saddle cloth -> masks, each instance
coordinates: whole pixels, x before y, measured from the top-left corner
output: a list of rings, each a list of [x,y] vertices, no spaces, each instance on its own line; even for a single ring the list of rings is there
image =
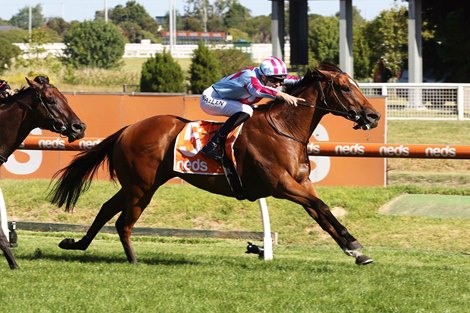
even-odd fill
[[[188,174],[217,175],[225,175],[222,166],[219,162],[205,156],[199,152],[222,125],[220,122],[208,121],[192,121],[187,124],[177,136],[174,151],[174,157],[173,170],[177,172]],[[236,165],[233,150],[233,146],[242,128],[243,124],[230,133],[227,138],[225,145],[225,150],[229,159]]]

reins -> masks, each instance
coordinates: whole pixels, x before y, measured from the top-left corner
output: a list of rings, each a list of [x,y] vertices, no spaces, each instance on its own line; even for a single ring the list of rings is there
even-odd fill
[[[55,122],[53,124],[52,126],[55,131],[61,136],[63,131],[67,128],[61,124],[63,123],[58,122],[63,126],[60,128],[56,127],[57,120],[50,111],[47,107],[42,98],[40,93],[33,88],[32,88],[35,93],[36,99],[45,111],[47,118]],[[25,109],[25,110],[32,111],[33,109],[30,105],[20,100],[17,95],[15,95],[11,96],[16,98],[10,101],[12,101],[18,103],[21,107]],[[7,162],[8,158],[0,154],[0,165]]]
[[[355,112],[351,112],[347,108],[339,98],[336,92],[334,84],[334,79],[339,75],[344,73],[340,72],[332,79],[327,79],[326,93],[323,89],[321,85],[322,80],[320,77],[316,77],[317,79],[318,89],[320,98],[320,102],[324,106],[313,105],[306,103],[297,103],[298,106],[300,106],[318,109],[331,113],[335,113],[344,117],[350,120],[356,121],[360,118]],[[305,141],[300,140],[291,135],[284,132],[280,130],[275,121],[269,113],[273,106],[274,102],[269,106],[269,108],[266,112],[266,116],[269,124],[278,134],[300,143],[304,145],[308,144],[308,139]],[[330,108],[325,95],[329,89],[331,89],[336,100],[341,106],[345,110],[337,110]]]

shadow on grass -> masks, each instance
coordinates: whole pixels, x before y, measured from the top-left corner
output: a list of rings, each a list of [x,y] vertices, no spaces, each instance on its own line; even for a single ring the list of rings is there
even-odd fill
[[[85,253],[87,254],[72,254],[68,255],[52,253],[37,248],[33,253],[28,253],[16,256],[20,259],[24,259],[32,261],[37,260],[64,261],[69,262],[92,263],[124,264],[128,263],[127,259],[114,255],[101,255]],[[138,258],[138,263],[150,265],[167,265],[171,266],[176,265],[197,265],[201,262],[185,259],[184,255],[170,254],[156,253],[155,255]]]

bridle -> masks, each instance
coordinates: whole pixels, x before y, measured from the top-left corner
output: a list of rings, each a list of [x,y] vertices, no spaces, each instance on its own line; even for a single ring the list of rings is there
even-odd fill
[[[36,98],[37,101],[44,110],[48,119],[52,121],[53,121],[52,126],[55,132],[56,132],[61,136],[63,132],[67,129],[63,124],[62,122],[58,121],[58,120],[48,108],[43,99],[40,93],[36,89],[32,88],[34,90]],[[27,109],[27,110],[32,111],[33,109],[30,105],[18,99],[13,100],[15,101]],[[6,162],[7,162],[8,158],[0,154],[0,165],[1,165]],[[62,125],[58,128],[57,125]]]
[[[58,120],[50,110],[45,103],[41,95],[41,93],[36,90],[37,89],[31,88],[34,90],[36,98],[37,101],[44,110],[46,114],[46,118],[52,121],[53,121],[52,126],[53,130],[59,134],[60,136],[66,129],[66,128],[61,121]],[[31,106],[17,99],[16,101],[30,110],[32,110]],[[55,125],[61,125],[60,128]]]
[[[49,109],[44,102],[41,96],[41,94],[36,91],[37,100],[38,100],[41,105],[44,109],[47,115],[47,118],[53,121],[53,122],[52,126],[55,132],[56,132],[60,135],[67,129],[63,124],[61,121],[59,121]],[[55,126],[57,125],[61,125],[60,129]]]
[[[344,104],[339,97],[337,93],[338,92],[337,87],[334,83],[335,80],[340,74],[347,74],[343,72],[339,72],[331,79],[322,79],[321,77],[317,80],[319,93],[321,94],[320,102],[325,106],[317,106],[318,109],[337,114],[346,118],[352,121],[358,121],[361,117],[353,110],[348,109]],[[325,92],[327,95],[331,89],[336,102],[341,106],[341,110],[331,109],[326,99]],[[322,89],[321,82],[327,80],[326,92]],[[338,91],[341,92],[343,91]]]
[[[306,103],[298,103],[299,106],[314,108],[345,117],[347,119],[356,122],[360,120],[360,115],[356,112],[347,108],[344,104],[339,97],[337,93],[337,88],[334,83],[335,79],[340,75],[346,73],[342,72],[338,72],[333,78],[327,78],[323,75],[316,76],[317,80],[317,86],[318,92],[320,96],[320,100],[314,105]],[[272,103],[266,114],[268,122],[273,129],[279,134],[300,143],[305,144],[309,143],[298,139],[280,130],[276,125],[273,119],[270,114],[268,114],[272,107]],[[329,94],[330,89],[331,90],[336,101],[341,107],[341,110],[332,109],[328,103],[325,94]],[[327,86],[323,89],[322,82],[327,81]],[[317,105],[320,101],[321,106]]]

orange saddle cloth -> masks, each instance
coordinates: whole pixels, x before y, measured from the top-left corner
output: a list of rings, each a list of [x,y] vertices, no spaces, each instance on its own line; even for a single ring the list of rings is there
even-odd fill
[[[208,158],[199,152],[222,125],[220,122],[206,121],[194,121],[188,123],[177,136],[174,151],[174,159],[173,170],[177,172],[188,174],[219,175],[224,175],[223,169],[220,163],[210,158]],[[243,124],[230,133],[227,138],[225,145],[225,149],[227,156],[235,165],[233,146],[242,128]]]

